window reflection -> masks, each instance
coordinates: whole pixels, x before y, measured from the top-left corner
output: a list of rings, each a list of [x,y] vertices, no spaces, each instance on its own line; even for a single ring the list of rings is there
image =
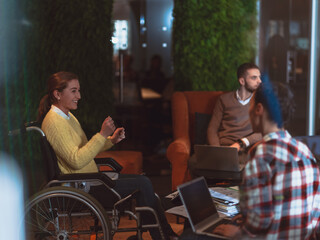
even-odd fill
[[[173,91],[173,82],[171,78],[173,70],[171,52],[171,41],[173,0],[114,0],[113,13],[113,20],[115,24],[127,22],[127,27],[115,26],[114,41],[114,68],[115,72],[114,79],[113,90],[115,98],[115,111],[113,118],[118,122],[125,126],[127,138],[126,147],[144,151],[145,152],[156,151],[165,139],[169,137],[171,126],[170,106],[169,102]],[[121,37],[127,39],[127,43],[125,47],[120,42]],[[127,29],[127,35],[124,34],[124,28]]]
[[[294,135],[305,135],[307,130],[308,98],[309,67],[310,49],[310,32],[311,0],[285,0],[281,1],[273,0],[260,0],[260,54],[260,65],[263,70],[268,72],[271,80],[275,82],[279,82],[284,84],[291,89],[294,95],[295,105],[295,111],[292,119],[287,126],[288,130]]]

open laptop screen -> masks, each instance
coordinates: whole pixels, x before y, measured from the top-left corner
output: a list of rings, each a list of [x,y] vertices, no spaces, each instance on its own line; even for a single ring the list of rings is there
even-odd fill
[[[214,205],[213,201],[209,192],[208,187],[204,178],[200,177],[191,181],[178,186],[178,190],[182,201],[187,209],[187,212],[189,216],[189,220],[193,223],[190,223],[194,226],[201,222],[203,220],[217,213],[216,207]]]

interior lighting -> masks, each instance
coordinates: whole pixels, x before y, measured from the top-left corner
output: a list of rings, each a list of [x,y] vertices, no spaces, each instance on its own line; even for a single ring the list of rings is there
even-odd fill
[[[140,19],[140,25],[144,25],[145,24],[145,20],[144,16],[141,16]]]
[[[113,44],[117,44],[119,41],[120,40],[116,37],[112,37],[112,42]]]
[[[119,50],[126,50],[128,47],[128,21],[126,20],[117,20],[115,21],[114,22],[114,31],[113,36],[111,40],[114,45],[114,50],[118,51]]]

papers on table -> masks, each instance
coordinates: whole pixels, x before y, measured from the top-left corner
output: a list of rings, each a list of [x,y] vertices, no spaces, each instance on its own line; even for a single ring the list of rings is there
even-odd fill
[[[229,203],[238,204],[239,202],[239,191],[238,187],[229,187],[225,188],[221,187],[210,187],[209,190],[212,197],[213,198],[215,198],[220,199],[225,201],[225,203]]]
[[[221,187],[210,187],[209,190],[214,202],[215,202],[217,209],[219,213],[222,217],[228,216],[232,216],[238,214],[239,212],[238,203],[239,205],[239,191],[238,187],[229,187],[225,188]],[[188,218],[187,214],[183,205],[181,205],[168,209],[166,212],[176,215],[182,216],[183,217]],[[168,198],[172,200],[178,197],[178,191],[176,191],[166,196],[166,198]]]
[[[177,192],[179,191],[174,191],[176,192],[173,192],[166,196],[166,198],[168,198],[172,200],[173,198],[177,197],[179,193]]]
[[[234,188],[212,187],[213,188],[209,188],[210,193],[216,205],[218,211],[223,213],[229,216],[231,216],[235,215],[239,213],[239,206],[238,208],[239,200],[239,192],[238,187]]]
[[[180,216],[185,218],[189,218],[188,217],[187,213],[184,207],[184,205],[179,205],[181,206],[178,206],[171,208],[167,210],[166,209],[166,213],[168,213]],[[220,211],[218,211],[219,216],[222,217],[226,217],[231,216]]]
[[[169,213],[180,216],[186,218],[188,218],[187,213],[185,209],[184,205],[180,205],[180,206],[173,207],[165,211],[168,213]]]

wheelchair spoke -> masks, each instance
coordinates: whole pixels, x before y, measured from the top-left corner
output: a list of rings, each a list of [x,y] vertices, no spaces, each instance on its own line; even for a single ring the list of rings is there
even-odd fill
[[[95,239],[105,240],[110,238],[110,226],[106,214],[101,205],[96,206],[94,200],[89,196],[84,197],[84,196],[73,189],[62,187],[56,187],[47,190],[41,195],[34,198],[26,208],[25,218],[26,238],[27,240],[32,239],[38,240],[39,239],[82,239],[86,240]],[[71,191],[69,193],[56,193],[59,189]],[[51,193],[53,190],[54,194]]]

